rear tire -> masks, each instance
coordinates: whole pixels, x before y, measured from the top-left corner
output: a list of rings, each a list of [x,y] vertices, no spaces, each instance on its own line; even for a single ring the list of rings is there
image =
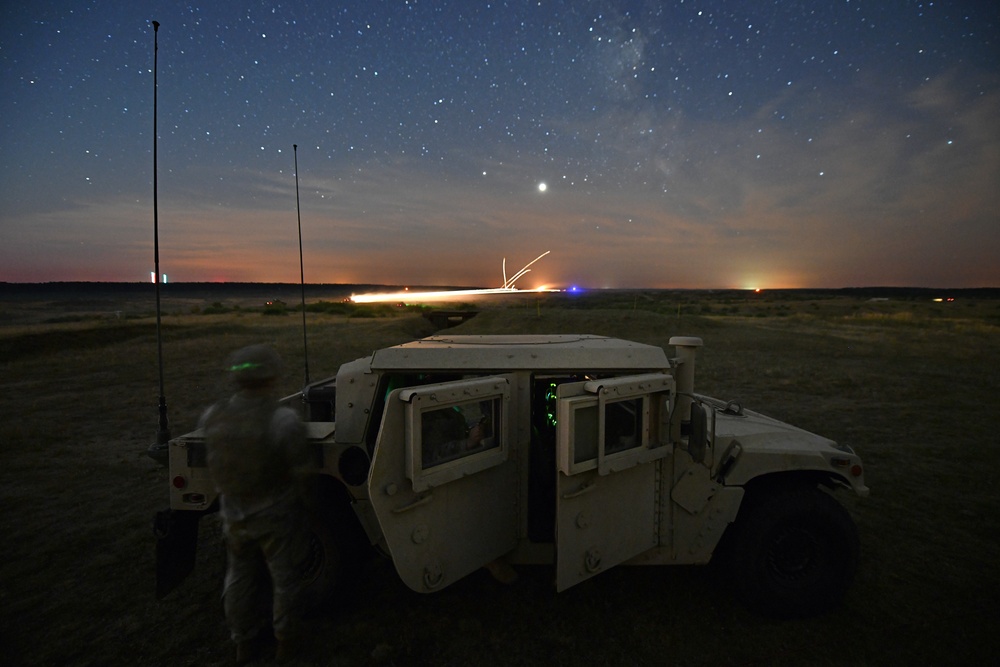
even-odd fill
[[[309,542],[307,559],[303,567],[303,593],[306,606],[311,613],[320,613],[330,610],[336,600],[344,597],[356,582],[362,561],[368,550],[363,530],[349,505],[327,496],[322,504],[312,511],[307,529]]]
[[[750,497],[740,511],[729,546],[730,573],[739,596],[749,608],[764,615],[783,618],[812,616],[826,612],[839,604],[851,582],[857,566],[859,545],[856,526],[847,511],[828,494],[814,487],[803,486],[770,492],[759,498]]]

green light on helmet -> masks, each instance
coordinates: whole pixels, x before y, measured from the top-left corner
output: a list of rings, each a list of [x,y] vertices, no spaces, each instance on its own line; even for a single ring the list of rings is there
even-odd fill
[[[232,372],[236,372],[260,368],[262,364],[254,362],[243,362],[245,363],[236,364],[227,369]]]

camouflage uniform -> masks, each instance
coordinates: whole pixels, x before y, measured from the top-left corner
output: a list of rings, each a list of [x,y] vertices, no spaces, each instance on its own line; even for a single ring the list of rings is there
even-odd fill
[[[228,564],[223,593],[225,614],[233,639],[239,646],[256,638],[271,616],[275,636],[281,641],[294,633],[294,625],[299,614],[297,601],[302,567],[308,554],[308,539],[304,524],[303,480],[309,466],[303,426],[294,410],[278,405],[271,388],[280,368],[280,357],[266,346],[254,346],[235,353],[229,367],[237,383],[238,393],[206,410],[200,421],[206,432],[208,464],[221,497],[220,507],[228,553]],[[274,605],[267,610],[269,573]]]

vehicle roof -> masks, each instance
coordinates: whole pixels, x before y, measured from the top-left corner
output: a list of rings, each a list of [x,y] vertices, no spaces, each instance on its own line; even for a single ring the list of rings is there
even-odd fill
[[[585,334],[562,334],[558,335],[439,335],[376,351],[371,360],[372,370],[463,370],[472,369],[495,370],[601,370],[666,369],[670,365],[663,348],[621,339]]]

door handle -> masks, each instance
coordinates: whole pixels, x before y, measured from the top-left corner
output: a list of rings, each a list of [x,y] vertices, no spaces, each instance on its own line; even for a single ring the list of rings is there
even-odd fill
[[[429,493],[408,504],[390,510],[394,513],[402,513],[426,504],[430,502],[433,497],[431,493]]]
[[[576,491],[561,495],[562,499],[570,499],[578,497],[590,492],[596,488],[596,484],[593,482],[589,482],[584,484]]]

